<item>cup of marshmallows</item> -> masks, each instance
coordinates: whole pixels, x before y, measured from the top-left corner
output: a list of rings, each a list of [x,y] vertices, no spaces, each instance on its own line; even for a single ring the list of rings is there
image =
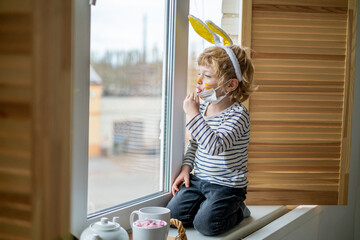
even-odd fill
[[[133,240],[166,240],[168,233],[170,221],[170,210],[166,208],[162,207],[146,207],[132,212],[130,216],[130,222],[132,230]]]
[[[167,224],[165,221],[156,219],[150,219],[146,218],[140,220],[140,219],[132,223],[133,240],[166,240],[167,236]]]

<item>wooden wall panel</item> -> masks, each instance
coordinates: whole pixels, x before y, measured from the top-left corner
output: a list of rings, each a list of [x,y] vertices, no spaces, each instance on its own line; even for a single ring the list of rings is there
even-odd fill
[[[244,9],[251,10],[251,14],[245,14],[243,20],[247,29],[242,33],[245,38],[243,46],[252,48],[255,68],[255,79],[260,88],[250,97],[251,133],[249,152],[249,182],[247,204],[282,204],[286,205],[301,204],[347,204],[340,200],[339,189],[345,183],[340,183],[341,175],[344,110],[346,95],[346,73],[349,39],[348,33],[349,19],[348,2],[327,0],[303,1],[286,1],[254,0],[244,2]]]
[[[72,1],[40,0],[0,0],[0,178],[0,240],[53,239],[59,239],[69,234],[69,194],[70,148],[71,94],[72,18]]]
[[[32,131],[31,127],[32,119],[32,90],[31,86],[32,82],[31,56],[32,42],[32,21],[31,2],[27,0],[20,0],[12,1],[0,0],[0,111],[0,239],[31,239],[31,221],[32,207],[31,203],[32,183],[32,176],[31,167],[32,163],[31,154],[31,145]]]
[[[72,80],[72,59],[73,55],[72,48],[73,37],[72,33],[73,15],[73,0],[33,0],[33,54],[32,59],[33,73],[32,92],[33,90],[32,109],[33,120],[32,127],[32,170],[33,177],[32,191],[37,194],[32,194],[32,239],[56,239],[68,237],[70,226],[70,198],[71,166],[72,156],[71,152],[72,140],[72,95],[73,91]]]

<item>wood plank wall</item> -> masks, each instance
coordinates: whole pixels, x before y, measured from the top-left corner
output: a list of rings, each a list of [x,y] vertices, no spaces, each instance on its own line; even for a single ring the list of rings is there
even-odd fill
[[[72,1],[38,0],[0,0],[0,239],[8,240],[17,239],[58,239],[69,234],[69,163],[70,159],[71,83],[71,36]]]
[[[32,185],[32,153],[31,153],[32,141],[32,88],[32,10],[30,1],[12,1],[0,0],[0,117],[0,232],[0,239],[30,239],[31,235],[32,201],[31,197]]]
[[[245,9],[251,9],[250,19],[251,25],[245,37],[249,45],[254,51],[253,58],[256,71],[255,78],[260,89],[250,97],[250,108],[252,129],[249,153],[249,173],[248,204],[320,204],[324,205],[335,204],[346,204],[343,197],[339,196],[339,189],[342,189],[342,195],[347,194],[346,179],[340,185],[341,173],[341,165],[347,160],[341,158],[342,150],[345,91],[347,81],[345,76],[348,38],[347,31],[348,23],[348,2],[327,0],[305,1],[293,1],[253,0],[250,8],[248,0]]]
[[[256,80],[260,87],[258,92],[253,95],[250,102],[250,108],[252,112],[252,142],[249,152],[250,161],[249,169],[253,172],[249,180],[253,183],[249,189],[252,194],[249,199],[263,199],[270,202],[285,199],[288,204],[302,203],[307,204],[337,204],[340,160],[344,81],[347,16],[347,2],[342,6],[333,6],[330,10],[327,3],[309,6],[306,2],[291,6],[287,1],[279,3],[253,1],[252,36],[251,44],[255,52],[254,57],[254,62],[256,69]]]

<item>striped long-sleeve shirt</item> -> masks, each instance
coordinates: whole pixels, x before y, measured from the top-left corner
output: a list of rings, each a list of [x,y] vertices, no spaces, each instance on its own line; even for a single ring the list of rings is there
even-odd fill
[[[249,141],[250,131],[250,123],[249,114],[246,108],[241,103],[235,103],[231,106],[223,111],[213,116],[207,117],[203,116],[208,104],[200,104],[200,114],[197,115],[187,123],[186,128],[190,131],[191,135],[185,156],[183,162],[184,165],[188,165],[194,170],[194,174],[201,179],[213,183],[231,187],[241,188],[247,186],[248,182],[246,177],[247,171],[248,154],[247,150]]]

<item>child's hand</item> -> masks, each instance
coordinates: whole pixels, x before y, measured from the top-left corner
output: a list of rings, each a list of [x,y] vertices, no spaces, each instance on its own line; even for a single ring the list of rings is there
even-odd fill
[[[179,191],[179,185],[181,185],[184,181],[187,188],[190,186],[190,176],[189,174],[191,170],[190,166],[186,165],[184,165],[181,170],[180,174],[178,176],[175,180],[172,186],[172,194],[175,195],[175,193]]]
[[[183,109],[186,115],[191,119],[196,116],[199,112],[200,102],[199,97],[198,95],[194,95],[194,93],[190,93],[185,99],[183,103]]]

